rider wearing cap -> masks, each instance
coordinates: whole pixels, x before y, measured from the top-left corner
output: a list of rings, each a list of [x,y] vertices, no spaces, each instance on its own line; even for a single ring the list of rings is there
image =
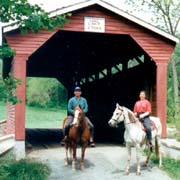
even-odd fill
[[[73,121],[74,115],[74,109],[76,106],[80,106],[85,114],[88,112],[88,107],[87,100],[83,97],[81,97],[82,92],[80,87],[76,86],[74,90],[74,94],[75,96],[69,99],[68,104],[68,118],[64,127],[64,130],[65,140],[68,134],[69,130],[69,129]],[[94,127],[93,125],[87,116],[85,116],[86,121],[87,121],[90,128],[91,135],[90,142],[91,147],[95,147],[94,140],[93,142],[94,132]]]
[[[146,93],[145,91],[141,91],[139,96],[140,100],[135,103],[134,109],[134,113],[141,121],[146,129],[147,139],[149,143],[151,149],[152,149],[152,145],[151,141],[152,139],[151,126],[151,122],[149,116],[151,113],[151,106],[150,102],[146,99]]]

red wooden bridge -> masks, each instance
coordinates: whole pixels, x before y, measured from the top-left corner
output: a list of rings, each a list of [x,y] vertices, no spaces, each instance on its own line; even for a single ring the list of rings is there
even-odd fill
[[[25,35],[21,35],[18,28],[9,26],[4,27],[5,38],[12,49],[16,49],[16,55],[9,59],[4,59],[4,66],[3,73],[5,78],[11,70],[14,75],[22,80],[22,84],[17,89],[16,93],[22,102],[15,105],[7,105],[7,118],[4,130],[6,134],[15,133],[17,148],[24,149],[25,135],[25,115],[26,93],[26,77],[50,77],[57,78],[67,89],[70,97],[72,94],[72,90],[75,85],[81,85],[83,90],[83,95],[88,99],[89,105],[89,116],[94,124],[96,132],[96,136],[100,138],[108,138],[110,133],[114,138],[119,137],[117,131],[108,127],[107,123],[115,107],[115,103],[118,102],[122,105],[131,108],[136,100],[140,90],[145,89],[152,104],[153,108],[153,115],[157,115],[161,119],[163,126],[163,132],[162,136],[166,138],[166,112],[167,66],[173,52],[178,39],[143,21],[122,11],[119,7],[114,6],[112,2],[106,2],[102,0],[88,0],[77,3],[74,3],[61,7],[52,13],[52,17],[60,14],[71,12],[72,16],[69,19],[69,24],[65,25],[63,29],[56,29],[53,31],[40,30],[38,34],[29,33]]]

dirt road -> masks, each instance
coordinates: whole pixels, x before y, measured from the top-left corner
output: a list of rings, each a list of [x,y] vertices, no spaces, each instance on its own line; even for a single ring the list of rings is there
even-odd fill
[[[127,155],[126,149],[117,145],[102,145],[98,144],[96,148],[88,148],[86,152],[85,170],[81,171],[78,166],[76,171],[72,171],[70,166],[64,166],[65,151],[63,147],[52,147],[48,149],[33,150],[32,152],[28,153],[28,157],[38,159],[48,164],[52,171],[52,172],[49,178],[51,180],[117,180],[115,179],[128,180],[171,180],[166,173],[160,170],[159,168],[152,164],[148,167],[142,167],[142,172],[141,176],[136,176],[135,153],[134,149],[132,152],[133,154],[131,166],[131,172],[129,176],[124,175],[124,170],[126,163]],[[80,157],[80,149],[78,149],[78,157]],[[146,157],[142,157],[141,161],[142,163]]]

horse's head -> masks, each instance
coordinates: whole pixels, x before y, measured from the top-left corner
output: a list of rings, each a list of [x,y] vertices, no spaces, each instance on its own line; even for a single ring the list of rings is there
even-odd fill
[[[124,121],[125,117],[124,114],[123,110],[124,111],[123,107],[121,106],[117,103],[116,105],[116,109],[114,110],[112,118],[109,120],[108,124],[112,127],[118,127],[118,124],[123,121]]]
[[[71,123],[77,127],[79,127],[80,124],[84,117],[84,114],[82,109],[80,108],[82,107],[76,106],[74,109],[74,116],[73,123]]]

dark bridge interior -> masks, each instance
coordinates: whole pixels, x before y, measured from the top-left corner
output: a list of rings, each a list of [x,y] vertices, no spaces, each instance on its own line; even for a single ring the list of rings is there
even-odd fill
[[[89,106],[89,110],[88,115],[95,126],[95,133],[96,139],[106,141],[114,141],[123,142],[123,136],[124,128],[122,123],[118,129],[113,129],[109,127],[107,123],[111,116],[115,108],[116,102],[131,109],[133,108],[133,104],[137,99],[140,90],[144,89],[148,92],[148,96],[151,97],[151,89],[155,84],[156,68],[155,64],[141,47],[135,42],[131,36],[127,35],[119,35],[109,34],[63,31],[59,31],[49,39],[49,40],[30,56],[27,62],[27,76],[32,77],[55,77],[68,89],[69,97],[73,96],[73,89],[75,85],[81,85],[83,92],[83,96],[87,98]]]

